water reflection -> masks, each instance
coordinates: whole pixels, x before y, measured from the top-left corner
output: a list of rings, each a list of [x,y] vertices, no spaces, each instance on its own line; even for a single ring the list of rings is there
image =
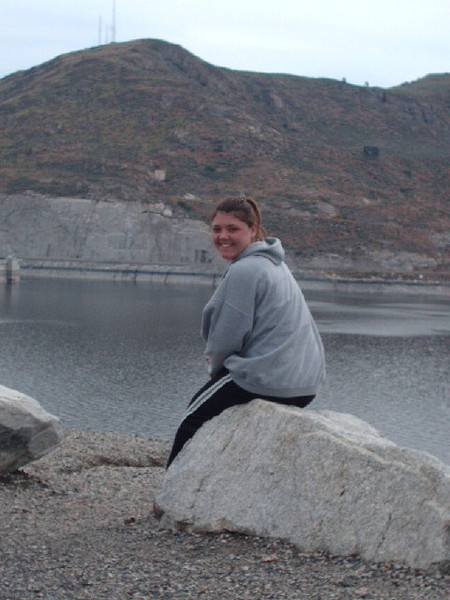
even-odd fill
[[[212,292],[209,286],[117,283],[111,282],[24,279],[17,285],[0,287],[0,383],[27,393],[36,398],[50,411],[58,415],[66,426],[84,429],[129,432],[171,438],[188,400],[207,377],[202,358],[203,344],[198,332],[202,308]],[[369,422],[397,443],[430,452],[450,463],[450,397],[448,369],[450,322],[450,309],[445,301],[367,296],[350,296],[310,293],[307,297],[324,339],[328,365],[328,379],[311,408],[325,408],[354,414]]]

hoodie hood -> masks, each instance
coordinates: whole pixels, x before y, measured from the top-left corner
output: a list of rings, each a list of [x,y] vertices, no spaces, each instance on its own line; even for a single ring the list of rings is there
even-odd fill
[[[261,256],[266,258],[277,265],[282,263],[285,257],[285,252],[282,246],[281,241],[277,238],[269,237],[264,241],[260,241],[252,243],[235,258],[232,262],[233,263],[237,262],[242,259],[249,256]]]

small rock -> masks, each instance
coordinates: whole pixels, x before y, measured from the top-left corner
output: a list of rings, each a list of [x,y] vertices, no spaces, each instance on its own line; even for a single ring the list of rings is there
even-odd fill
[[[58,418],[45,411],[36,400],[19,392],[0,385],[0,476],[14,471],[28,463],[40,458],[52,450],[59,444],[61,431]]]
[[[278,560],[277,556],[276,556],[272,555],[274,556],[269,556],[262,558],[261,562],[264,563],[270,563],[277,562]]]

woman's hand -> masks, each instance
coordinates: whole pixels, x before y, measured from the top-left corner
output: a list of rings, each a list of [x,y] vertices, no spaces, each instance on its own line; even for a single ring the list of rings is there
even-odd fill
[[[204,359],[208,366],[208,372],[210,376],[211,377],[212,377],[211,368],[211,358],[209,356],[205,356]]]

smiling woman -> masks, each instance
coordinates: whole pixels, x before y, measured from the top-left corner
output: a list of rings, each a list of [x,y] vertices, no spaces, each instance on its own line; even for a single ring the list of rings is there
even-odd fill
[[[229,198],[220,203],[217,207],[213,215],[212,226],[212,239],[215,247],[224,260],[233,260],[246,248],[252,243],[256,241],[263,241],[266,233],[261,223],[261,217],[259,209],[255,202],[249,198]]]
[[[232,406],[246,403],[256,398],[303,408],[312,401],[325,377],[324,351],[319,333],[300,289],[284,261],[284,251],[279,239],[266,238],[258,205],[250,198],[227,198],[217,206],[212,219],[212,236],[215,247],[224,259],[231,261],[222,281],[203,311],[202,334],[206,342],[205,353],[211,379],[192,399],[176,435],[168,465],[173,461],[184,445],[205,422]]]
[[[250,227],[232,214],[228,215],[224,213],[218,213],[213,220],[212,235],[213,242],[215,247],[223,259],[228,260],[232,260],[238,256],[242,251],[254,241],[256,230],[256,225]]]

